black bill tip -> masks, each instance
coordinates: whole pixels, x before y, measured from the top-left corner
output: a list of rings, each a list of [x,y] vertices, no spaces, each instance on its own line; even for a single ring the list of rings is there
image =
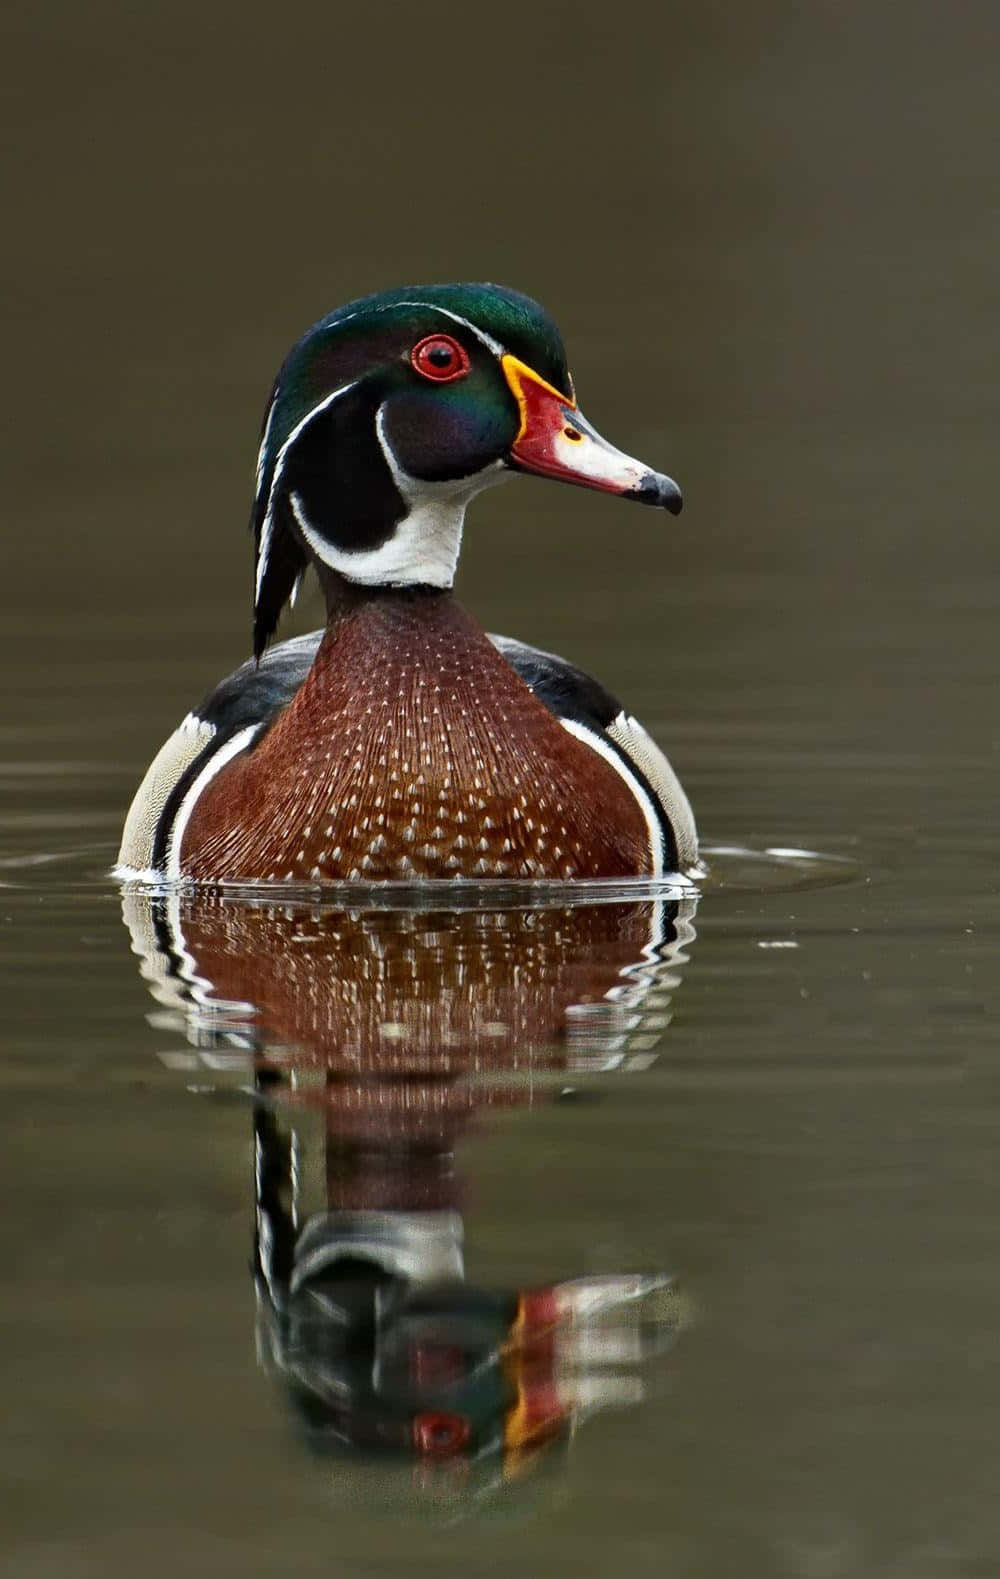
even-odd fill
[[[683,498],[680,488],[671,478],[665,475],[652,472],[647,472],[635,489],[630,491],[630,496],[640,502],[665,509],[675,516],[682,511]]]

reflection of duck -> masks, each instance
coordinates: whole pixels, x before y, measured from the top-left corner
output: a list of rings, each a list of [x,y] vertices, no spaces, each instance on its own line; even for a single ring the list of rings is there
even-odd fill
[[[475,1466],[475,1483],[517,1473],[545,1449],[566,1440],[582,1417],[603,1406],[636,1403],[643,1394],[636,1366],[670,1343],[682,1311],[667,1277],[629,1275],[586,1278],[541,1288],[494,1292],[464,1282],[461,1217],[445,1204],[452,1180],[440,1154],[421,1145],[408,1148],[407,1160],[344,1144],[334,1129],[326,1134],[326,1179],[331,1208],[299,1220],[299,1157],[276,1109],[264,1103],[255,1112],[258,1342],[262,1362],[280,1380],[312,1447],[321,1452],[355,1449],[413,1458],[422,1463]],[[388,1173],[410,1210],[358,1206],[370,1196],[386,1199]],[[428,1199],[438,1205],[412,1209]]]
[[[153,994],[207,1063],[253,1068],[257,1279],[261,1356],[285,1388],[313,1446],[409,1454],[424,1464],[475,1465],[475,1483],[511,1473],[568,1435],[583,1415],[602,1405],[636,1401],[643,1390],[635,1366],[671,1338],[679,1316],[676,1298],[663,1276],[601,1276],[539,1288],[492,1292],[465,1283],[455,1148],[478,1107],[518,1104],[558,1091],[568,1071],[644,1065],[655,1055],[692,928],[693,898],[484,910],[470,888],[467,909],[371,909],[256,903],[204,892],[124,892],[125,915]],[[322,1168],[310,1180],[308,1132],[318,1115],[323,1129]]]
[[[536,302],[496,286],[451,284],[381,293],[326,316],[296,344],[277,377],[264,423],[253,517],[256,546],[254,658],[217,687],[168,740],[150,767],[128,815],[119,857],[121,870],[200,879],[372,880],[459,877],[576,879],[660,874],[692,867],[698,851],[691,810],[666,758],[645,731],[599,684],[560,658],[503,638],[489,638],[450,596],[466,504],[514,468],[679,510],[677,485],[614,449],[581,417],[557,328]],[[318,572],[328,606],[326,631],[263,651],[308,565]]]

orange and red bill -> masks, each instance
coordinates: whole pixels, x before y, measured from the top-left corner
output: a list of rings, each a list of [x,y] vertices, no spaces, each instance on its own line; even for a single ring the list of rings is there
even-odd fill
[[[517,401],[521,417],[520,431],[509,453],[509,463],[516,468],[582,486],[617,494],[678,513],[682,506],[682,493],[673,479],[655,471],[611,445],[581,416],[575,399],[560,392],[512,354],[505,354],[501,362],[509,385]]]

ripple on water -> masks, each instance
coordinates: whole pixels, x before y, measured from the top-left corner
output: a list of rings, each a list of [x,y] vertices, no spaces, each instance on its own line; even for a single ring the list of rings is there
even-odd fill
[[[779,844],[758,845],[729,843],[704,845],[698,870],[654,879],[505,882],[455,879],[427,880],[418,883],[330,884],[252,882],[220,884],[226,894],[250,904],[272,902],[277,897],[309,903],[358,903],[376,908],[420,908],[429,903],[463,909],[607,903],[728,893],[770,893],[829,887],[863,880],[872,870],[853,857]],[[106,839],[67,842],[42,849],[22,849],[0,856],[0,887],[11,888],[103,886],[109,880],[115,849]],[[126,886],[151,895],[166,894],[192,885],[136,880]],[[60,831],[79,835],[79,822]]]
[[[867,873],[861,862],[855,858],[809,849],[775,844],[759,846],[732,844],[702,846],[704,871],[698,882],[699,892],[708,895],[717,890],[741,893],[766,893],[824,888],[863,880]]]

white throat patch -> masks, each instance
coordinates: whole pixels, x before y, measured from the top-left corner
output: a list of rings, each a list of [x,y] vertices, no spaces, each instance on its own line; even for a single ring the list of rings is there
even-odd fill
[[[478,493],[511,475],[499,460],[470,476],[438,482],[429,482],[411,477],[400,468],[384,431],[384,407],[379,408],[376,418],[377,435],[394,483],[409,510],[386,542],[376,549],[350,552],[336,548],[306,516],[303,499],[293,491],[288,498],[299,528],[316,557],[349,581],[363,585],[427,585],[444,589],[452,586],[460,550],[466,506]]]

